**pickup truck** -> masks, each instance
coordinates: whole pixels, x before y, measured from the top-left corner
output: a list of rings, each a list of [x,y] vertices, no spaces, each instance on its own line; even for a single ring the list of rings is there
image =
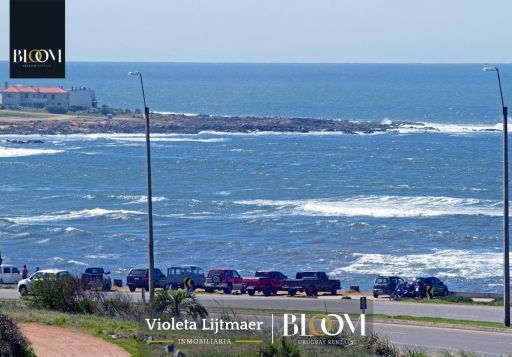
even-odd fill
[[[329,292],[333,295],[337,295],[337,290],[340,289],[340,280],[330,279],[327,276],[325,272],[298,272],[296,275],[296,279],[285,279],[283,285],[283,289],[288,291],[289,296],[294,296],[297,292],[301,292],[305,291],[308,296],[316,296],[320,292]]]
[[[252,296],[257,292],[262,292],[265,296],[269,296],[272,294],[277,295],[277,292],[283,290],[283,281],[288,278],[282,273],[277,271],[256,271],[255,276],[247,278],[244,277],[242,283],[242,291],[248,292],[247,293]]]
[[[105,272],[103,268],[95,267],[89,267],[91,268],[86,268],[85,272],[80,275],[80,279],[83,290],[94,289],[105,291],[110,291],[112,286],[110,275],[109,277],[110,272]]]

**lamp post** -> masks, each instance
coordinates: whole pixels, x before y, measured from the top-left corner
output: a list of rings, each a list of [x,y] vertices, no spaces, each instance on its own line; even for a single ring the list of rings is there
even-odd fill
[[[147,179],[147,191],[148,213],[148,243],[149,265],[148,277],[149,283],[149,300],[152,301],[154,297],[154,259],[153,236],[153,225],[152,202],[152,189],[151,168],[150,145],[150,134],[149,111],[146,102],[142,73],[137,71],[127,73],[131,76],[138,76],[140,79],[141,86],[144,105],[145,125],[146,149]]]
[[[484,71],[489,72],[496,72],[500,91],[503,119],[503,196],[504,214],[503,221],[504,237],[503,241],[504,245],[504,325],[508,327],[510,326],[510,282],[509,259],[509,210],[508,187],[508,130],[507,126],[508,122],[508,109],[504,103],[502,88],[500,76],[498,67],[488,66],[483,68]]]

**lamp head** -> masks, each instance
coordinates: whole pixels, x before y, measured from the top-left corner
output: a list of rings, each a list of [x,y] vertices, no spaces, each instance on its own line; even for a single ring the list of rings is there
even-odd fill
[[[129,74],[127,75],[132,76],[140,76],[141,73],[138,71],[131,71],[127,73]]]
[[[485,66],[484,68],[483,66],[483,71],[488,72],[497,71],[497,68],[493,66]]]

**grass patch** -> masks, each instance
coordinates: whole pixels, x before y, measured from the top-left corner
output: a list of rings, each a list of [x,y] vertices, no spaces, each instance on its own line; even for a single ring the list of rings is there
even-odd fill
[[[462,320],[456,319],[451,319],[431,317],[421,317],[405,315],[399,315],[393,316],[382,314],[373,314],[368,316],[373,319],[384,320],[395,320],[402,321],[419,322],[427,324],[443,324],[456,325],[478,327],[503,329],[510,330],[511,328],[504,327],[502,323],[489,322],[483,321]]]
[[[444,318],[401,315],[394,316],[385,314],[366,314],[367,318],[373,320],[394,320],[416,322],[426,324],[445,324],[466,326],[503,329],[509,330],[512,328],[505,328],[502,323],[494,322],[479,321],[456,319],[450,319]],[[284,311],[272,309],[251,309],[245,308],[236,310],[239,315],[253,315],[251,316],[261,315],[282,314]],[[286,310],[287,313],[294,314],[306,313],[305,314],[325,313],[325,311],[301,310]],[[224,310],[221,308],[209,308],[209,312],[215,312],[220,313]]]
[[[465,305],[488,306],[504,306],[503,298],[497,298],[492,301],[474,301],[470,298],[459,296],[448,296],[446,297],[441,297],[433,299],[423,299],[419,300],[411,298],[402,298],[401,301],[406,302],[414,303],[431,304],[450,304]]]

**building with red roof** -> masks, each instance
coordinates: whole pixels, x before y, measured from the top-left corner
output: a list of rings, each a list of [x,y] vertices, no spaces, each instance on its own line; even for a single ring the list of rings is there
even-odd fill
[[[69,96],[68,91],[60,87],[40,87],[17,85],[10,85],[6,82],[3,90],[0,91],[2,100],[1,103],[5,106],[16,106],[37,108],[52,107],[62,107],[67,109],[69,106]]]

